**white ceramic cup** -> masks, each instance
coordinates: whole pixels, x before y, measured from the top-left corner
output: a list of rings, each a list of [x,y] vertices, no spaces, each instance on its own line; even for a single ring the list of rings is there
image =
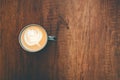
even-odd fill
[[[55,41],[56,39],[56,37],[54,36],[48,36],[47,32],[41,25],[35,24],[30,24],[26,26],[20,31],[19,36],[19,38],[18,38],[20,46],[26,51],[29,52],[37,52],[42,50],[47,44],[48,40]],[[43,30],[45,34],[46,36],[47,34],[47,38],[45,40],[44,46],[43,44],[42,47],[36,50],[31,50],[25,47],[25,46],[22,41],[22,37],[21,39],[23,32],[26,32],[24,31],[31,27],[34,27],[32,26],[36,26],[42,29],[43,29]],[[28,39],[32,39],[32,37],[30,38]],[[33,37],[34,39],[35,37],[36,36]],[[42,35],[41,39],[43,37]],[[28,34],[29,34],[29,33],[28,32]],[[40,37],[39,36],[39,38],[40,38]]]

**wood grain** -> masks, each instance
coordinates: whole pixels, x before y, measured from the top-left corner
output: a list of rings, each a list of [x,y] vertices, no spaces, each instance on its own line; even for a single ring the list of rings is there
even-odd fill
[[[0,80],[120,80],[120,0],[0,0]],[[47,31],[49,35],[53,35],[57,36],[57,42],[48,42],[47,46],[42,51],[35,53],[29,53],[24,51],[20,46],[18,42],[18,36],[21,29],[25,26],[33,23],[42,25]]]

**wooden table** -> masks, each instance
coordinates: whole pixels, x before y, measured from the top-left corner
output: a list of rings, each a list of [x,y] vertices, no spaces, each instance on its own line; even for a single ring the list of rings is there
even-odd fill
[[[0,80],[120,80],[120,0],[0,0]],[[18,36],[21,29],[25,26],[29,24],[41,24],[47,30],[49,35],[53,35],[57,36],[57,42],[48,42],[47,46],[41,51],[37,53],[29,53],[24,51],[20,46],[18,40]]]

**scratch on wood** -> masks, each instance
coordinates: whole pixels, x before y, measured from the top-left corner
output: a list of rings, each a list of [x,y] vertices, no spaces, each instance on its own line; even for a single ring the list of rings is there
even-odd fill
[[[120,56],[120,36],[119,32],[116,31],[114,34],[114,40],[115,52],[115,56]]]
[[[120,56],[120,49],[118,48],[116,48],[115,52],[115,56]]]
[[[65,25],[67,29],[69,29],[68,22],[69,21],[67,21],[62,17],[64,16],[59,15],[59,19],[60,23],[64,25],[64,27]]]

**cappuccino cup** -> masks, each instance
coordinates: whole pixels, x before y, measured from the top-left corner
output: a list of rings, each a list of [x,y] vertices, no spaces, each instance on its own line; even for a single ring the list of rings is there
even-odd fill
[[[30,52],[37,52],[42,50],[46,45],[49,39],[50,40],[55,41],[55,38],[57,37],[53,36],[48,36],[47,32],[46,31],[41,25],[35,24],[31,24],[26,26],[20,31],[19,36],[19,41],[20,45],[25,51]]]

